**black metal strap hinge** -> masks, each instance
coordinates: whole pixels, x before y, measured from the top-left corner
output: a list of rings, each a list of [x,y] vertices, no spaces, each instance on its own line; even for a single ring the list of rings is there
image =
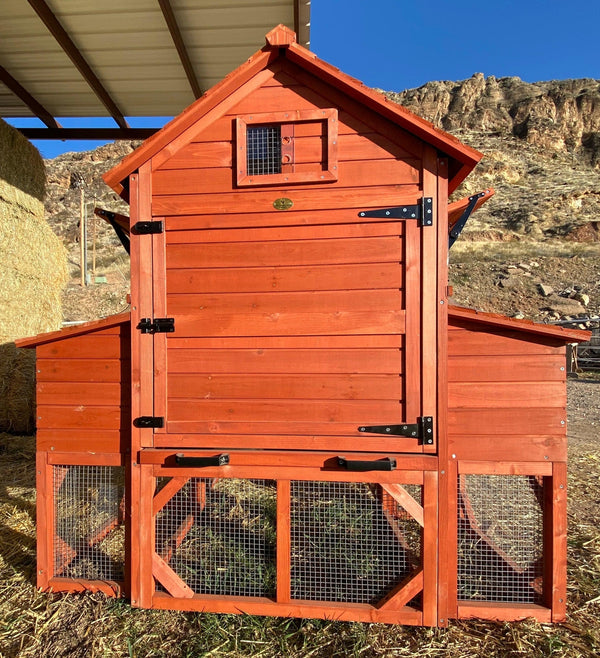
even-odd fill
[[[133,425],[138,428],[164,428],[164,417],[146,416],[141,416],[133,420]]]
[[[418,220],[420,226],[433,226],[433,197],[422,197],[420,204],[400,206],[359,212],[357,216],[362,217],[392,219],[414,219]]]
[[[164,229],[163,222],[161,221],[141,221],[134,224],[133,228],[133,232],[138,235],[157,234],[163,233]]]
[[[152,334],[157,333],[171,333],[175,331],[174,322],[174,318],[156,318],[153,320],[150,318],[142,318],[136,328],[140,330],[143,333],[148,333]]]
[[[419,417],[416,424],[389,425],[373,426],[359,426],[358,431],[362,433],[371,433],[388,435],[393,436],[402,436],[419,439],[423,445],[432,445],[434,442],[433,417],[428,416],[426,417]]]
[[[460,217],[452,227],[449,233],[449,243],[448,248],[451,248],[462,231],[475,208],[479,199],[486,196],[486,192],[482,192],[480,193],[469,197],[469,203],[463,212]]]

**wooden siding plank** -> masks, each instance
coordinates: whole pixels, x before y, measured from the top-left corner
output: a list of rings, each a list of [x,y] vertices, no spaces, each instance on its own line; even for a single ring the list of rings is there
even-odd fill
[[[155,214],[162,216],[207,214],[214,215],[231,213],[243,207],[247,213],[282,213],[273,209],[273,201],[279,197],[288,197],[292,199],[295,209],[305,211],[346,208],[367,208],[384,207],[412,202],[403,199],[415,199],[419,193],[419,186],[412,184],[398,184],[398,185],[344,188],[317,185],[307,188],[273,186],[267,190],[249,190],[210,194],[175,194],[154,197],[153,206]]]
[[[448,331],[448,339],[449,355],[454,356],[472,355],[470,356],[515,355],[540,354],[538,355],[551,354],[557,355],[564,352],[564,346],[554,347],[543,343],[548,339],[531,336],[525,338],[522,333],[506,331],[501,334],[490,331]]]
[[[353,444],[355,449],[364,449],[372,443],[367,444],[363,434],[358,433],[358,426],[368,422],[372,423],[381,422],[382,405],[375,405],[369,419],[364,420],[365,416],[357,414],[353,415],[354,421],[340,422],[328,420],[324,421],[279,420],[242,420],[238,421],[218,420],[179,420],[177,417],[179,409],[172,410],[175,403],[171,402],[167,424],[167,432],[176,434],[197,433],[210,435],[223,434],[245,434],[280,435],[291,434],[298,435],[351,437],[344,444],[348,450]],[[402,409],[398,404],[394,414],[388,414],[386,418],[387,422],[398,424],[409,421],[402,417]],[[403,444],[410,447],[411,452],[419,449],[418,442],[415,438],[412,442],[407,441]],[[274,405],[266,403],[262,406],[266,409],[272,409]],[[201,444],[206,445],[204,437]],[[313,404],[304,406],[309,408]]]
[[[239,210],[240,206],[229,206],[222,213],[190,214],[183,216],[170,215],[165,218],[168,240],[177,241],[177,232],[199,230],[203,231],[235,228],[255,231],[266,228],[291,228],[296,232],[301,227],[311,227],[314,232],[322,230],[333,230],[336,225],[352,226],[359,216],[359,211],[365,208],[373,207],[372,199],[355,207],[347,207],[347,201],[340,199],[337,208],[322,209],[298,208],[296,204],[286,211],[277,211],[273,206],[273,194],[269,204],[260,212],[239,213],[230,211]],[[404,197],[390,200],[392,205],[407,204],[412,205],[417,202],[417,197],[408,198]],[[360,217],[360,227],[371,223],[381,225],[381,218]],[[394,225],[398,227],[398,235],[403,235],[403,224],[395,221]],[[292,191],[288,189],[293,201],[295,196]],[[211,201],[210,197],[206,197],[207,201]]]
[[[103,406],[121,406],[123,402],[123,390],[120,382],[54,382],[39,382],[36,387],[37,404],[51,405],[72,404]]]
[[[169,356],[169,372],[186,373],[194,374],[198,372],[232,374],[236,373],[327,374],[397,374],[402,372],[402,361],[400,351],[392,349],[333,349],[329,350],[309,349],[288,350],[284,349],[237,349],[207,350],[183,349],[171,350]]]
[[[535,462],[544,460],[555,461],[567,460],[567,442],[565,436],[540,434],[536,436],[531,434],[508,435],[499,433],[493,434],[494,428],[481,428],[488,434],[462,435],[460,427],[453,426],[448,428],[450,433],[448,440],[449,451],[459,459],[507,461],[512,459],[518,454],[520,459]],[[526,430],[530,432],[536,429],[532,427]]]
[[[357,238],[322,240],[300,240],[284,242],[254,242],[251,249],[244,243],[218,243],[206,245],[168,245],[167,250],[167,268],[172,269],[188,269],[201,265],[205,267],[249,267],[310,265],[397,262],[402,261],[401,241],[394,237],[381,237],[379,238]]]
[[[349,211],[346,218],[348,223],[327,225],[260,227],[215,229],[167,231],[166,239],[168,244],[199,244],[237,242],[271,242],[303,240],[316,240],[331,239],[379,237],[388,236],[402,236],[404,232],[404,224],[398,221],[376,222],[366,223],[358,219],[358,213]]]
[[[386,160],[337,162],[337,181],[330,183],[331,189],[342,188],[351,188],[359,186],[370,186],[418,184],[420,180],[420,173],[416,166],[419,161],[411,160]],[[226,193],[237,187],[233,184],[231,168],[224,168],[198,169],[194,168],[161,170],[154,172],[153,183],[153,193],[156,198],[175,193],[179,194]],[[325,172],[321,173],[321,165],[317,163],[294,165],[294,173],[299,174],[305,172],[312,175],[311,182],[321,175],[325,180]],[[253,177],[256,184],[260,184],[260,176]],[[273,185],[274,189],[283,185]]]
[[[337,291],[274,292],[270,294],[244,293],[206,294],[168,294],[168,315],[195,315],[200,319],[207,314],[248,313],[256,314],[267,313],[323,313],[335,309],[336,313],[351,311],[373,311],[402,308],[402,295],[398,289],[356,291],[355,290]],[[387,283],[393,285],[394,281]]]
[[[555,408],[529,408],[521,409],[510,407],[508,408],[459,410],[450,408],[449,413],[449,431],[456,431],[466,435],[480,435],[482,428],[493,428],[495,434],[527,435],[533,428],[537,434],[560,435],[564,434],[566,414],[565,409]]]
[[[129,378],[126,374],[130,362],[113,359],[71,359],[49,360],[42,359],[37,361],[36,368],[38,382],[120,382],[122,378],[127,382]]]
[[[231,127],[233,118],[227,116],[220,136],[228,138],[220,141],[192,142],[164,163],[160,170],[167,170],[191,168],[197,169],[206,168],[231,167],[233,162],[232,155]],[[352,132],[348,134],[338,134],[338,162],[393,159],[412,160],[411,165],[415,168],[417,162],[408,152],[401,149],[385,137],[374,132],[363,134]],[[312,123],[294,125],[295,131],[294,141],[297,147],[295,153],[294,162],[298,163],[319,162],[323,153],[323,137],[321,127]]]
[[[179,336],[245,336],[320,335],[387,334],[404,334],[405,311],[354,311],[299,313],[208,313],[204,316],[192,315],[181,315],[177,317],[177,331]]]
[[[565,367],[565,359],[563,355],[550,355],[542,356],[534,354],[523,354],[517,359],[505,355],[489,356],[450,356],[448,360],[448,376],[449,382],[503,382],[526,381],[564,381],[566,376]]]
[[[403,288],[403,267],[398,263],[368,263],[367,264],[298,266],[284,267],[176,269],[167,271],[167,286],[170,294],[188,293],[277,292],[313,291],[326,290],[363,290],[394,287],[399,289]]]
[[[117,430],[121,428],[128,415],[124,416],[120,407],[81,405],[69,406],[63,405],[57,406],[42,404],[37,406],[37,427],[41,429],[96,429]]]
[[[256,350],[279,349],[323,350],[348,349],[397,349],[402,347],[404,337],[396,335],[358,335],[354,336],[276,336],[250,337],[213,337],[185,338],[169,337],[169,345],[171,349],[240,349]]]
[[[169,378],[169,393],[171,398],[204,399],[219,400],[228,399],[248,399],[255,398],[311,400],[315,399],[344,400],[383,400],[402,399],[402,379],[397,375],[314,375],[309,378],[304,375],[283,375],[263,374],[257,375],[239,374],[211,375],[195,374],[171,374]]]
[[[449,387],[449,406],[455,409],[525,407],[557,407],[564,408],[566,404],[566,391],[563,381],[547,381],[529,382],[453,382]]]
[[[277,423],[290,421],[290,425],[295,422],[352,423],[352,433],[357,430],[358,425],[367,423],[370,417],[381,414],[383,418],[398,419],[401,413],[399,400],[311,400],[309,404],[306,400],[290,399],[283,400],[271,399],[238,399],[233,402],[229,400],[202,400],[183,398],[169,398],[169,422],[195,421],[220,423],[220,421],[235,422],[258,422]]]
[[[201,438],[202,444],[205,448],[221,450],[225,444],[229,449],[245,449],[250,444],[257,450],[297,450],[300,445],[306,450],[353,451],[368,450],[388,453],[410,453],[414,451],[417,443],[417,439],[360,434],[360,436],[349,434],[337,437],[314,434],[309,435],[279,434],[268,435],[264,434],[237,434],[220,433],[210,434],[204,433]],[[156,435],[155,444],[157,448],[197,448],[199,439],[198,434],[172,431],[167,435]],[[403,454],[401,462],[406,463],[407,455]]]
[[[67,429],[62,428],[52,429],[39,428],[36,435],[36,446],[38,451],[49,451],[95,453],[117,453],[124,452],[129,449],[130,437],[129,428],[117,430],[96,429],[95,427],[88,427],[77,429]]]
[[[108,334],[99,332],[98,334],[91,334],[66,338],[37,348],[41,358],[82,359],[92,358],[113,359],[125,358],[127,355],[123,353],[123,349],[120,333]]]

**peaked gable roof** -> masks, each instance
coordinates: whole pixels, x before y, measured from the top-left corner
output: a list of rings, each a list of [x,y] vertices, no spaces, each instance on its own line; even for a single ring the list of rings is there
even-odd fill
[[[361,103],[437,149],[449,157],[449,191],[453,192],[475,166],[482,156],[478,151],[463,144],[456,138],[416,115],[409,110],[389,100],[381,93],[374,91],[359,81],[320,59],[297,43],[295,32],[280,24],[266,35],[266,45],[212,88],[133,152],[123,159],[121,163],[104,175],[104,181],[119,194],[127,196],[124,183],[128,176],[153,157],[179,135],[192,126],[240,87],[280,57],[285,58]]]

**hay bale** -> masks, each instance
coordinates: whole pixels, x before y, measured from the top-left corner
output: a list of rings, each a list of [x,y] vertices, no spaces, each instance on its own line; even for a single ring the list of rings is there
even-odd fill
[[[45,167],[39,152],[16,130],[0,119],[0,254],[0,368],[0,429],[22,432],[31,431],[34,394],[34,362],[32,354],[16,350],[11,340],[59,329],[62,321],[61,293],[68,276],[66,250],[44,219]]]

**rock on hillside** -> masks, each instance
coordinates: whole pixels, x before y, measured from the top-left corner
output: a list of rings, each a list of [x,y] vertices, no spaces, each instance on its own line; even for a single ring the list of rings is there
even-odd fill
[[[469,79],[457,82],[430,82],[419,88],[397,93],[389,92],[388,97],[426,118],[447,131],[470,130],[490,135],[515,136],[530,144],[555,152],[576,153],[580,158],[596,167],[600,167],[600,81],[591,79],[568,80],[532,83],[525,83],[517,77],[496,78],[478,73]]]

